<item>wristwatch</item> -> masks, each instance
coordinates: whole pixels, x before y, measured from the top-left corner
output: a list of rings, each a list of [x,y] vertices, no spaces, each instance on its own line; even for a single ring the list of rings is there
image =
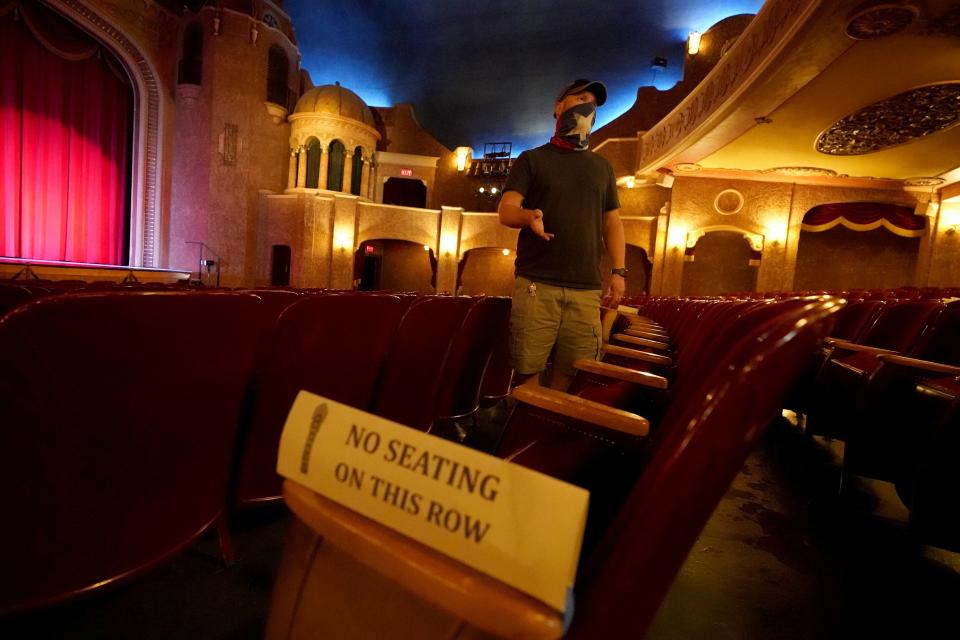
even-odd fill
[[[624,268],[614,268],[612,269],[611,270],[611,274],[619,275],[622,277],[626,278],[628,271],[628,269]]]

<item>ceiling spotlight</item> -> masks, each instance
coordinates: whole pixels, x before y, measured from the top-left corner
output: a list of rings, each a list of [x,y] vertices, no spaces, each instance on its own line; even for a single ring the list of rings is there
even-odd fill
[[[498,191],[497,187],[492,187],[491,190],[491,194],[493,194],[495,195]]]
[[[485,193],[486,191],[485,187],[480,187],[478,190],[481,194]]]

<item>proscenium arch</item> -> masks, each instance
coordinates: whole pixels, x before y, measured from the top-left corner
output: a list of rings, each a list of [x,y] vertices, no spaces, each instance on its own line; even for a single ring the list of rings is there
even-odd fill
[[[106,47],[118,59],[130,78],[133,91],[133,146],[131,150],[129,265],[149,268],[158,267],[158,257],[161,252],[158,215],[161,208],[159,182],[163,156],[159,140],[159,132],[163,111],[157,72],[153,65],[136,45],[131,37],[78,0],[43,0],[45,4],[75,24]]]

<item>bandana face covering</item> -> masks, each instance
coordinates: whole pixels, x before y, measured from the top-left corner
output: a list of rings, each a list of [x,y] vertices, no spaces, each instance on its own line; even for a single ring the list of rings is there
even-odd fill
[[[595,120],[596,105],[592,103],[583,103],[570,108],[562,113],[557,120],[556,132],[550,142],[565,149],[582,151],[587,149],[589,145],[589,139],[592,127]]]

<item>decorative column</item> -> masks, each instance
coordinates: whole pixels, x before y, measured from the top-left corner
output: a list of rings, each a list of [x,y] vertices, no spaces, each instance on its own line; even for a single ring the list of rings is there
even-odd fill
[[[306,168],[307,164],[306,159],[306,151],[304,147],[300,146],[298,149],[298,160],[297,181],[296,186],[301,188],[306,185]]]
[[[441,210],[438,264],[437,267],[436,292],[456,294],[456,283],[459,261],[460,236],[463,208],[442,206]]]
[[[342,191],[347,194],[351,193],[352,179],[352,167],[353,153],[346,153],[344,159],[343,178],[342,185],[343,183]]]
[[[319,170],[320,174],[318,184],[319,189],[327,189],[329,156],[329,145],[321,145],[320,153],[321,151],[320,168]]]
[[[361,182],[360,195],[364,197],[369,197],[369,184],[370,162],[368,158],[364,158],[362,163]]]
[[[296,149],[291,149],[290,152],[289,168],[288,173],[288,182],[287,189],[295,189],[297,177],[298,153]]]

